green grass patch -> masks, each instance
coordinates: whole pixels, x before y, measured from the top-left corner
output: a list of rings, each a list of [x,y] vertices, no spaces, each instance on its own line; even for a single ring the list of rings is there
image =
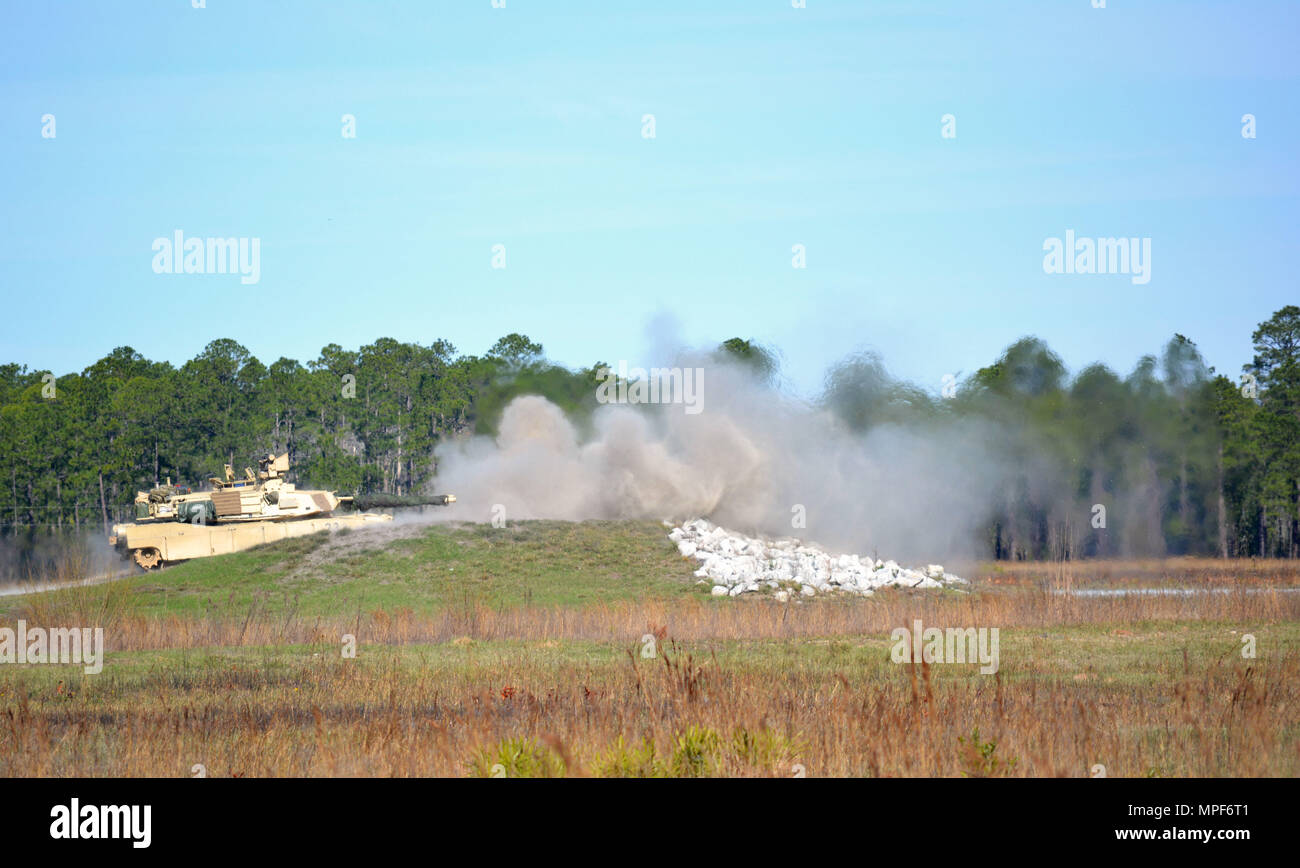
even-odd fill
[[[562,522],[527,521],[496,528],[486,524],[426,527],[412,530],[399,527],[330,536],[324,533],[270,544],[234,554],[197,559],[114,583],[131,591],[127,609],[131,614],[188,616],[244,613],[256,602],[259,610],[271,614],[291,611],[308,616],[337,614],[354,609],[408,609],[419,615],[454,607],[568,606],[671,598],[693,592],[695,562],[681,557],[660,523],[621,521]],[[24,611],[31,597],[0,597],[1,616]],[[94,589],[81,589],[79,594],[100,593]]]

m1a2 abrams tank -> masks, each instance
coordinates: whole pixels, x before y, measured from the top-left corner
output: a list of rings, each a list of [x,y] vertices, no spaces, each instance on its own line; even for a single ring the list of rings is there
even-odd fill
[[[366,512],[334,513],[341,506],[354,500],[327,490],[300,489],[284,480],[289,468],[288,453],[260,459],[257,475],[247,468],[243,479],[236,479],[231,466],[226,464],[224,478],[211,477],[212,490],[197,492],[170,484],[137,494],[135,501],[136,522],[114,525],[109,541],[124,557],[131,556],[142,569],[154,569],[166,563],[235,552],[266,543],[322,531],[364,527],[392,520],[392,515]],[[365,507],[443,505],[456,501],[453,494],[430,497],[371,497],[358,504]]]

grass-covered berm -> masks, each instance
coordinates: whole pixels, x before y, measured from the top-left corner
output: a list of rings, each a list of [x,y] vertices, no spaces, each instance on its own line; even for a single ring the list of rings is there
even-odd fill
[[[1300,776],[1300,593],[1300,570],[1287,562],[1195,560],[990,564],[968,571],[972,592],[881,592],[872,597],[712,597],[656,522],[528,522],[508,525],[410,526],[298,539],[243,553],[195,561],[107,584],[0,599],[0,627],[102,627],[107,650],[98,675],[72,663],[0,663],[0,776],[184,776],[435,775],[446,776],[986,776]],[[901,662],[895,629],[922,627],[998,630],[996,672],[978,662]],[[1080,595],[1078,591],[1190,588],[1197,593]],[[61,578],[78,574],[74,552]]]

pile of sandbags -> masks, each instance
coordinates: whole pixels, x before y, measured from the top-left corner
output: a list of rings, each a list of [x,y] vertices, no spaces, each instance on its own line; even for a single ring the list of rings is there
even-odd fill
[[[914,588],[940,588],[955,584],[966,585],[965,579],[945,574],[942,565],[929,565],[923,570],[903,568],[893,561],[874,560],[856,555],[834,555],[794,539],[768,540],[731,532],[702,519],[695,519],[673,528],[669,534],[683,556],[693,557],[702,562],[695,574],[703,582],[712,583],[712,594],[736,596],[745,592],[771,591],[778,599],[787,600],[792,592],[807,596],[837,591],[870,596],[875,589],[885,587]]]

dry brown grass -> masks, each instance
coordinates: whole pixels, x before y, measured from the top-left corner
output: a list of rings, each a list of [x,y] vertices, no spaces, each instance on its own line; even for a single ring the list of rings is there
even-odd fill
[[[972,574],[976,587],[1032,587],[1070,582],[1079,587],[1156,587],[1167,586],[1197,588],[1204,587],[1296,587],[1300,582],[1300,567],[1295,560],[1249,558],[1232,560],[1186,557],[1160,559],[1103,560],[1063,562],[999,562],[981,564]]]
[[[1246,593],[1247,588],[1300,585],[1296,570],[1263,563],[1226,593],[1185,597],[1077,598],[1052,591],[1121,581],[1137,569],[1129,565],[1017,565],[1004,571],[1025,580],[1002,588],[978,575],[975,594],[878,594],[875,598],[781,604],[771,599],[700,599],[576,607],[454,607],[428,617],[386,608],[321,619],[254,607],[191,618],[139,617],[105,588],[31,598],[21,614],[31,623],[102,623],[111,653],[103,674],[85,677],[75,666],[0,667],[0,775],[187,775],[200,762],[210,775],[676,775],[807,776],[998,775],[1083,776],[1100,763],[1109,775],[1300,776],[1300,594]],[[998,627],[1002,632],[1001,671],[981,677],[974,666],[897,665],[889,662],[889,631],[919,618],[928,626]],[[1218,563],[1179,564],[1175,580],[1230,586]],[[342,634],[355,633],[361,648],[357,660],[340,658]],[[637,643],[645,632],[659,636],[657,657],[642,659]],[[1241,658],[1240,633],[1259,636],[1258,657]]]
[[[392,645],[445,641],[463,636],[478,640],[526,639],[624,641],[664,626],[678,640],[741,639],[795,639],[803,637],[880,634],[919,618],[926,623],[1015,628],[1091,625],[1102,627],[1143,622],[1194,621],[1240,624],[1300,620],[1300,594],[1276,592],[1201,595],[1079,598],[1033,589],[1005,593],[943,594],[879,593],[873,598],[780,603],[771,598],[728,600],[694,599],[565,607],[494,608],[476,604],[455,607],[432,616],[418,616],[407,609],[359,611],[330,618],[306,617],[263,609],[256,604],[242,611],[193,618],[172,616],[132,617],[112,593],[95,595],[91,589],[79,589],[65,598],[37,597],[19,615],[34,624],[97,623],[106,625],[108,646],[114,651],[298,644],[334,641],[349,632],[364,642]]]
[[[499,762],[507,773],[535,774],[552,764],[555,773],[791,775],[802,765],[808,775],[996,775],[1085,776],[1097,762],[1118,775],[1296,775],[1300,770],[1296,741],[1300,667],[1293,652],[1261,665],[1231,658],[1168,665],[1153,682],[1132,683],[1091,672],[1049,674],[1014,668],[1004,676],[942,675],[933,667],[855,664],[797,666],[758,661],[752,665],[692,654],[670,643],[654,661],[618,653],[601,662],[555,661],[529,649],[474,660],[476,646],[461,644],[419,659],[362,652],[367,664],[324,657],[283,666],[240,656],[201,666],[153,665],[135,678],[81,684],[6,685],[0,729],[0,775],[186,775],[199,762],[213,775],[486,775]]]

